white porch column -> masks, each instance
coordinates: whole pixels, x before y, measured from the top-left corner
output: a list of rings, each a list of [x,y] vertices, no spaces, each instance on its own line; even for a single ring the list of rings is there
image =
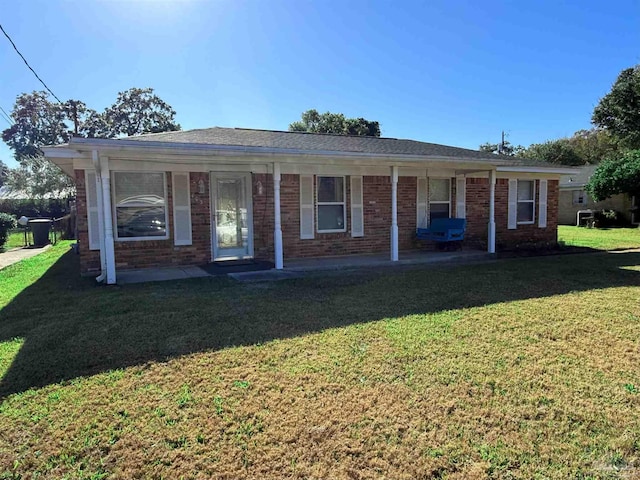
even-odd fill
[[[98,212],[99,251],[100,255],[101,274],[95,279],[99,282],[102,282],[106,276],[106,267],[104,226],[104,222],[103,215],[104,217],[101,175],[98,152],[95,149],[92,153],[92,158],[95,174],[95,184],[94,186],[96,193]]]
[[[398,173],[398,166],[391,166],[391,186],[392,192],[391,205],[392,209],[391,226],[391,261],[398,261],[399,258],[398,253],[398,234],[397,211],[397,195]]]
[[[488,237],[488,253],[495,253],[496,232],[495,217],[495,196],[496,174],[496,170],[491,170],[489,173],[489,184],[490,188],[489,209]]]
[[[275,261],[275,269],[283,269],[283,248],[282,241],[281,218],[280,193],[281,176],[280,165],[279,163],[273,163],[273,170],[274,192],[274,216],[275,220],[274,225],[274,239]]]
[[[114,241],[112,211],[111,208],[111,196],[110,179],[109,162],[107,157],[99,156],[98,161],[100,168],[101,189],[104,225],[104,256],[106,267],[106,284],[116,284],[116,278]],[[92,153],[97,156],[99,152],[95,151]]]

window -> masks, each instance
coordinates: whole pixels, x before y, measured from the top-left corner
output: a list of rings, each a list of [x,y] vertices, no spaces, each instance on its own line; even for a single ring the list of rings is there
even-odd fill
[[[517,224],[529,224],[534,223],[535,188],[535,181],[531,180],[518,180],[517,185]]]
[[[336,232],[346,232],[346,212],[345,189],[345,177],[340,177],[317,176],[317,229],[319,233]]]
[[[587,199],[586,192],[583,190],[574,190],[573,193],[573,205],[586,205],[587,203]]]
[[[114,193],[114,214],[116,221],[116,238],[120,240],[168,239],[167,225],[167,200],[165,174],[161,172],[152,173],[146,172],[114,172],[112,177]]]
[[[430,222],[435,219],[440,218],[449,218],[451,209],[451,183],[449,178],[429,178],[429,186],[428,190],[429,198],[429,216]]]

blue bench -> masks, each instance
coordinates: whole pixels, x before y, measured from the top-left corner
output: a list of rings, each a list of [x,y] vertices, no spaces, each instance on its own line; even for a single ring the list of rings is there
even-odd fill
[[[459,218],[438,218],[432,220],[429,228],[417,228],[416,233],[416,238],[420,240],[429,240],[439,242],[455,242],[463,240],[466,226],[466,220]]]

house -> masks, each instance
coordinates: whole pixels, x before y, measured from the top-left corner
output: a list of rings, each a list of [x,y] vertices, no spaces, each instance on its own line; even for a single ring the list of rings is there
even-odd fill
[[[575,225],[578,223],[577,218],[578,211],[589,210],[614,210],[621,215],[626,223],[636,224],[640,224],[640,216],[636,210],[637,206],[637,199],[628,195],[620,194],[596,203],[586,192],[585,187],[597,167],[596,165],[586,165],[581,167],[576,167],[576,173],[568,175],[561,176],[560,181],[559,207],[558,214],[558,223],[565,225]]]
[[[115,139],[72,138],[68,144],[44,148],[45,155],[76,179],[80,261],[82,274],[100,274],[99,279],[114,284],[118,271],[137,268],[204,264],[208,262],[244,259],[264,259],[272,261],[277,269],[287,268],[287,261],[298,258],[379,253],[397,261],[403,252],[419,248],[434,248],[415,241],[415,228],[427,226],[434,218],[450,217],[467,218],[465,247],[485,248],[488,252],[522,243],[557,243],[559,178],[563,174],[575,174],[573,169],[528,164],[523,160],[455,147],[402,139],[227,128],[210,128]]]

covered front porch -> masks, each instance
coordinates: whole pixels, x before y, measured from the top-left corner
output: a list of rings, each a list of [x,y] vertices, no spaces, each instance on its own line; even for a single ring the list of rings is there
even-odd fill
[[[548,180],[562,171],[511,164],[510,159],[457,149],[428,154],[391,148],[398,140],[376,140],[390,145],[390,151],[284,150],[277,148],[122,140],[73,139],[65,149],[50,147],[48,157],[58,159],[77,176],[82,220],[80,251],[86,274],[100,273],[97,279],[111,285],[128,271],[146,267],[169,268],[184,267],[217,261],[260,260],[273,262],[275,270],[299,271],[428,262],[448,260],[458,252],[412,252],[420,243],[415,241],[415,229],[427,227],[434,219],[459,218],[466,220],[465,243],[484,246],[484,253],[496,253],[496,223],[502,245],[524,241],[554,241],[555,220],[546,226]],[[517,214],[521,206],[516,195],[518,180],[530,186],[521,210],[529,216],[517,223]],[[220,250],[232,246],[238,250],[220,255]],[[463,249],[460,255],[472,255]],[[153,205],[143,204],[153,198]]]
[[[276,270],[302,268],[306,265],[336,265],[340,268],[352,262],[357,266],[365,259],[377,258],[386,262],[414,263],[417,259],[412,253],[406,254],[408,235],[409,231],[415,232],[416,227],[428,227],[432,207],[430,179],[446,181],[446,199],[440,202],[445,209],[445,217],[466,218],[467,179],[473,177],[486,178],[488,185],[485,191],[487,196],[483,214],[486,227],[485,236],[486,253],[493,254],[496,250],[496,227],[495,214],[497,167],[481,169],[477,166],[457,165],[453,168],[422,161],[409,166],[388,164],[374,169],[359,167],[310,165],[305,168],[277,163],[272,164],[274,225],[273,236],[273,258]],[[342,221],[337,223],[343,230],[329,230],[330,234],[339,231],[347,234],[342,242],[350,242],[354,238],[372,234],[386,236],[387,255],[379,253],[382,249],[370,255],[359,255],[367,251],[351,249],[348,257],[338,253],[340,249],[322,252],[319,258],[301,252],[302,248],[292,248],[290,225],[284,226],[290,230],[283,242],[283,214],[281,201],[282,181],[285,172],[300,174],[300,239],[307,241],[318,240],[324,235],[314,215],[319,215],[320,201],[314,194],[314,176],[337,175],[350,176],[349,199],[351,205],[349,218],[350,232]],[[365,185],[363,177],[373,174],[389,179],[390,189],[385,192],[377,189],[375,197],[364,196]],[[367,217],[367,204],[383,204],[386,200],[390,212],[377,217],[374,226],[370,223],[373,217]],[[410,192],[399,181],[400,177],[415,179]],[[407,207],[412,210],[411,225],[407,225]],[[404,224],[400,229],[401,208]],[[441,251],[433,258],[444,258]]]
[[[252,282],[271,281],[302,277],[320,273],[330,274],[334,272],[377,270],[383,272],[387,269],[395,269],[400,267],[459,264],[480,262],[492,260],[494,256],[482,250],[462,249],[453,251],[423,251],[417,250],[400,252],[401,256],[397,261],[393,261],[385,254],[348,255],[344,256],[299,258],[285,260],[284,269],[273,269],[265,270],[261,264],[257,263],[255,270],[248,268],[243,271],[233,271],[229,273],[224,273],[224,268],[217,271],[203,266],[150,268],[121,271],[118,276],[118,285],[159,281],[178,280],[216,276],[226,276],[242,282]]]

